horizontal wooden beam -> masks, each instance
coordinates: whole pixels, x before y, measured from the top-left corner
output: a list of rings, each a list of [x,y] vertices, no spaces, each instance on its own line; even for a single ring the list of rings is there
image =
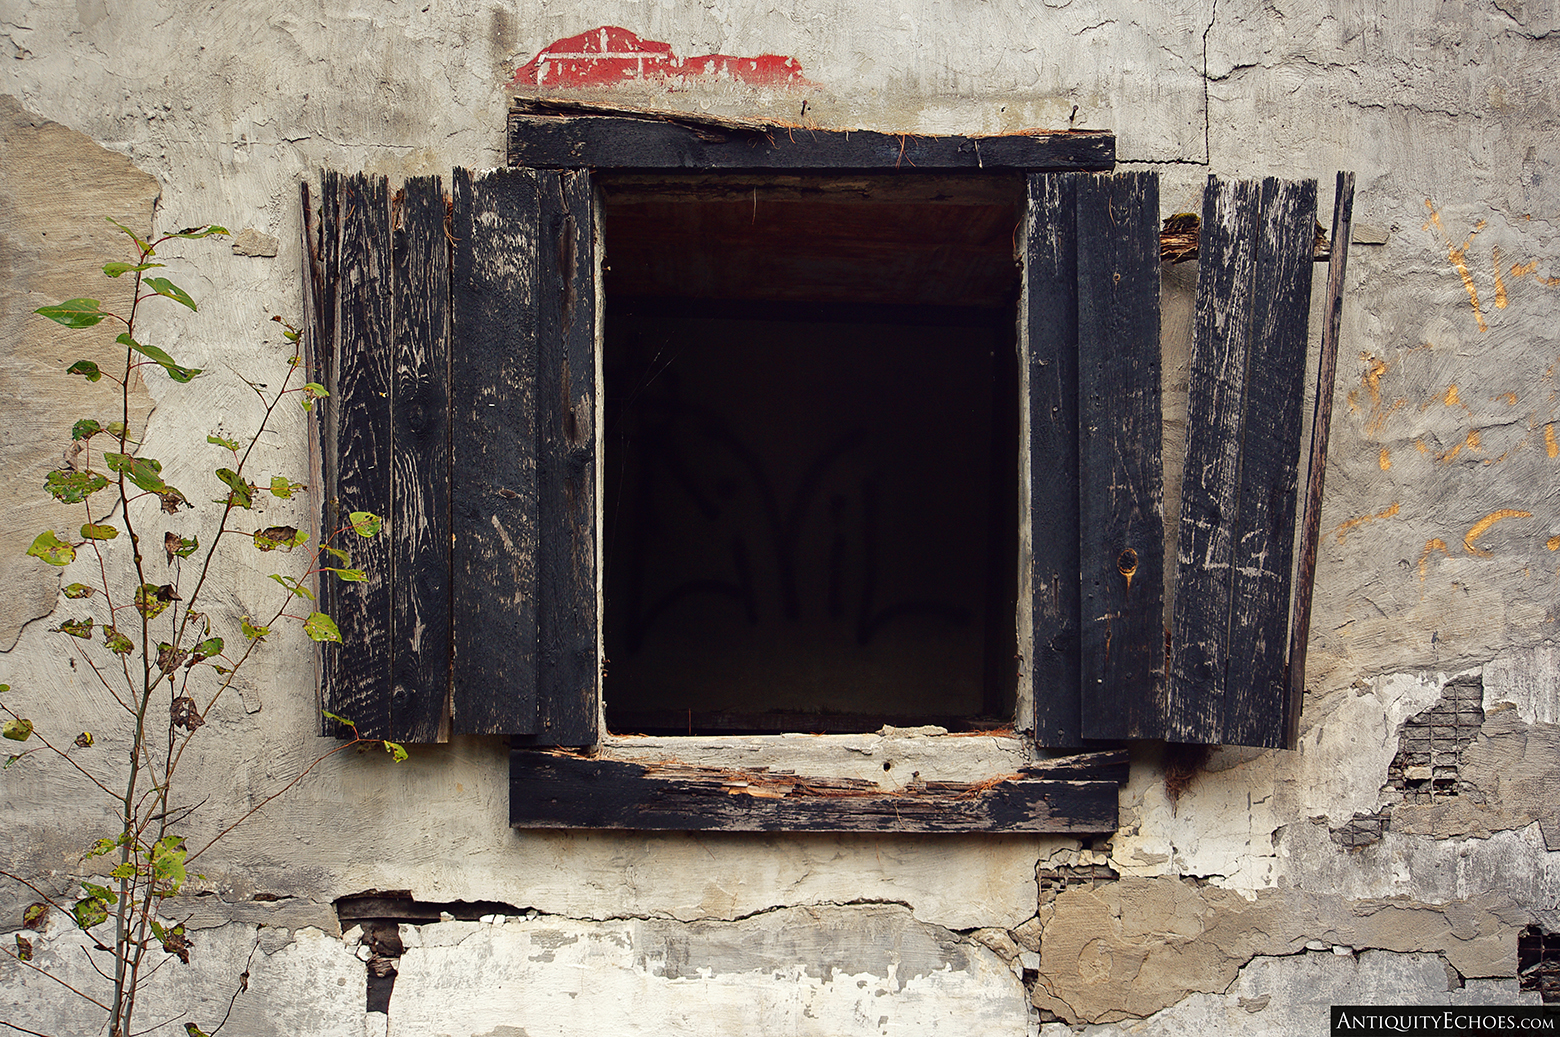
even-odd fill
[[[509,165],[548,169],[580,169],[879,170],[906,172],[942,170],[1111,170],[1115,161],[1115,135],[1091,131],[1032,131],[986,136],[933,136],[772,126],[636,113],[632,115],[539,115],[518,107],[509,113]]]
[[[516,749],[511,754],[510,825],[529,828],[743,831],[882,832],[1105,833],[1117,829],[1118,781],[1016,774],[982,783],[922,782],[891,793],[866,780],[806,778],[772,771],[702,768],[676,763],[649,765]]]

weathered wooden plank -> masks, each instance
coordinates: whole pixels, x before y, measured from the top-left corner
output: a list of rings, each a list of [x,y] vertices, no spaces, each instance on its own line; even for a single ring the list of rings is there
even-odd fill
[[[1045,747],[1068,747],[1082,745],[1081,712],[1078,453],[1078,298],[1076,212],[1078,174],[1041,174],[1029,177],[1024,301],[1028,351],[1028,401],[1031,564],[1029,581],[1034,643],[1029,666],[1032,678],[1036,742]]]
[[[537,291],[539,350],[537,377],[538,521],[540,530],[538,572],[538,723],[534,740],[538,744],[587,745],[597,741],[599,711],[597,634],[596,453],[597,286],[595,192],[588,172],[538,172],[540,202]]]
[[[1335,384],[1338,342],[1341,325],[1342,290],[1351,235],[1354,173],[1340,171],[1337,175],[1328,273],[1326,313],[1313,413],[1312,432],[1300,542],[1300,558],[1291,627],[1285,703],[1285,746],[1294,749],[1298,736],[1298,726],[1305,688],[1305,663],[1310,625],[1312,592],[1320,530],[1321,509]]]
[[[1284,741],[1284,675],[1288,636],[1296,493],[1313,261],[1311,256],[1316,220],[1316,181],[1281,182],[1272,178],[1261,181],[1251,341],[1245,397],[1238,521],[1232,547],[1231,616],[1223,743],[1278,748]]]
[[[334,349],[332,362],[335,440],[337,444],[334,496],[338,521],[349,511],[361,510],[387,516],[393,511],[391,485],[393,358],[389,285],[390,233],[386,179],[355,174],[342,180],[339,204],[339,268]],[[365,581],[337,584],[331,604],[343,641],[331,685],[330,710],[353,721],[362,737],[391,738],[390,714],[393,560],[390,535],[367,539],[351,537],[355,565],[369,574]]]
[[[509,165],[547,169],[692,169],[861,170],[1014,169],[1027,171],[1110,170],[1115,164],[1115,137],[1101,132],[1035,132],[982,136],[938,136],[776,127],[767,129],[698,123],[694,120],[600,115],[554,117],[512,111],[509,117]]]
[[[300,349],[308,379],[327,385],[330,377],[322,359],[327,353],[326,292],[334,279],[332,271],[329,275],[322,256],[321,214],[313,208],[308,181],[300,182],[301,223],[301,260],[303,284],[303,318],[301,324]],[[309,545],[316,550],[323,534],[335,528],[326,520],[331,498],[325,489],[327,443],[323,435],[322,424],[328,413],[323,405],[326,401],[318,401],[307,425],[310,506],[308,520]],[[327,707],[327,688],[332,677],[337,648],[331,643],[314,642],[313,650],[318,706]],[[313,580],[321,611],[331,616],[334,590],[329,579]],[[336,735],[338,725],[320,715],[322,734]],[[334,441],[328,443],[332,482],[334,478]]]
[[[450,556],[449,351],[448,312],[450,263],[443,184],[436,176],[410,179],[392,201],[394,370],[393,411],[393,509],[390,520],[395,556],[392,659],[391,728],[400,742],[431,742],[439,739],[450,692]]]
[[[1077,191],[1078,323],[1082,729],[1085,738],[1160,737],[1164,684],[1163,551],[1159,313],[1158,178],[1154,172],[1140,172],[1080,178]]]
[[[496,171],[477,178],[458,168],[453,175],[452,351],[459,360],[451,365],[451,424],[453,728],[456,733],[525,733],[537,730],[536,665],[537,625],[537,507],[536,418],[538,178],[531,170]]]
[[[510,825],[529,828],[696,830],[701,831],[946,832],[1104,833],[1116,830],[1119,785],[1114,781],[1054,780],[1012,777],[989,786],[929,782],[893,793],[880,792],[870,783],[670,766],[651,768],[639,764],[521,750],[511,751]]]
[[[1235,525],[1239,507],[1239,479],[1257,251],[1259,185],[1254,181],[1222,182],[1211,176],[1204,194],[1195,321],[1190,366],[1190,392],[1187,417],[1188,439],[1182,490],[1167,738],[1176,741],[1210,744],[1220,742],[1224,728]]]

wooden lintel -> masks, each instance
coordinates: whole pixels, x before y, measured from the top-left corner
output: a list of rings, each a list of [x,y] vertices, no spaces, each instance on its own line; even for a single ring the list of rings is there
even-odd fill
[[[1016,774],[981,783],[926,782],[888,793],[870,782],[851,779],[815,779],[766,771],[745,772],[674,764],[650,765],[516,749],[511,754],[510,814],[512,827],[527,828],[751,831],[957,833],[961,832],[1091,834],[1116,830],[1119,782],[1112,780],[1061,780]]]
[[[775,125],[754,121],[697,117],[641,110],[628,111],[546,102],[518,102],[509,115],[509,165],[519,167],[571,169],[889,170],[902,173],[938,170],[1111,170],[1115,162],[1114,134],[1094,131],[1028,131],[985,136],[932,136]]]

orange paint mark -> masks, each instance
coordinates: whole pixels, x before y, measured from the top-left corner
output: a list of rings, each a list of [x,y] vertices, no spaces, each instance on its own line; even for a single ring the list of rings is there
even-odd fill
[[[1515,280],[1533,273],[1536,271],[1538,264],[1537,260],[1532,260],[1525,264],[1514,264],[1510,267],[1509,272],[1510,277]]]
[[[1552,422],[1545,425],[1545,444],[1547,456],[1551,459],[1554,459],[1560,455],[1560,442],[1557,441],[1553,423]]]
[[[1443,554],[1450,556],[1448,547],[1444,540],[1436,537],[1427,541],[1418,562],[1419,579],[1422,584],[1425,580],[1427,575],[1427,568],[1430,557],[1435,551],[1439,551]]]
[[[1513,509],[1501,509],[1487,515],[1468,530],[1463,539],[1463,544],[1466,551],[1471,554],[1488,557],[1493,552],[1475,546],[1475,541],[1487,533],[1496,523],[1505,519],[1531,517],[1531,512]]]
[[[1384,471],[1391,469],[1391,460],[1388,448],[1382,447],[1379,453],[1379,468]]]
[[[1466,263],[1466,253],[1473,239],[1485,226],[1485,221],[1479,221],[1461,246],[1454,246],[1443,225],[1431,199],[1426,199],[1425,203],[1431,214],[1423,229],[1429,230],[1433,226],[1441,235],[1447,247],[1447,258],[1457,272],[1470,299],[1478,328],[1482,332],[1487,332],[1488,327],[1483,315],[1477,288]]]
[[[1505,403],[1509,406],[1515,406],[1518,402],[1518,398],[1512,391],[1492,397],[1492,400],[1500,401]]]
[[[1554,536],[1549,538],[1546,544],[1547,548],[1551,551],[1560,550],[1560,536]]]
[[[1387,372],[1389,366],[1386,362],[1367,353],[1361,353],[1360,358],[1362,363],[1367,364],[1367,370],[1362,379],[1362,383],[1370,395],[1373,409],[1379,408],[1381,403],[1380,382],[1381,376]]]
[[[1365,432],[1366,437],[1375,437],[1381,432],[1388,418],[1407,402],[1402,399],[1398,399],[1386,410],[1378,412],[1367,425]]]
[[[1429,447],[1425,444],[1423,440],[1416,440],[1415,445],[1416,448],[1419,452],[1427,454],[1429,453]]]
[[[1473,429],[1468,432],[1465,442],[1470,451],[1479,451],[1481,444],[1481,433],[1479,429]]]
[[[1340,524],[1334,531],[1339,543],[1343,542],[1347,533],[1360,526],[1369,522],[1394,516],[1400,511],[1400,504],[1395,502],[1378,513],[1355,517]]]
[[[1495,305],[1497,309],[1505,309],[1508,302],[1506,288],[1501,275],[1500,264],[1500,250],[1496,245],[1492,250],[1492,262],[1495,285]]]
[[[1458,388],[1456,384],[1450,384],[1445,394],[1444,401],[1447,406],[1455,406],[1460,405],[1460,401],[1458,393]]]

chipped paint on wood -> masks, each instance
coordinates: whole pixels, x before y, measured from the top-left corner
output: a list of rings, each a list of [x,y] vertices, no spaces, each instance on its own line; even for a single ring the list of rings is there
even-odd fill
[[[802,66],[795,58],[772,54],[743,57],[721,54],[704,54],[680,59],[671,44],[642,37],[627,29],[609,24],[549,44],[516,71],[505,86],[512,89],[523,86],[573,89],[621,85],[627,82],[648,80],[663,81],[672,89],[700,79],[722,80],[763,87],[803,87],[813,85],[802,75]]]

